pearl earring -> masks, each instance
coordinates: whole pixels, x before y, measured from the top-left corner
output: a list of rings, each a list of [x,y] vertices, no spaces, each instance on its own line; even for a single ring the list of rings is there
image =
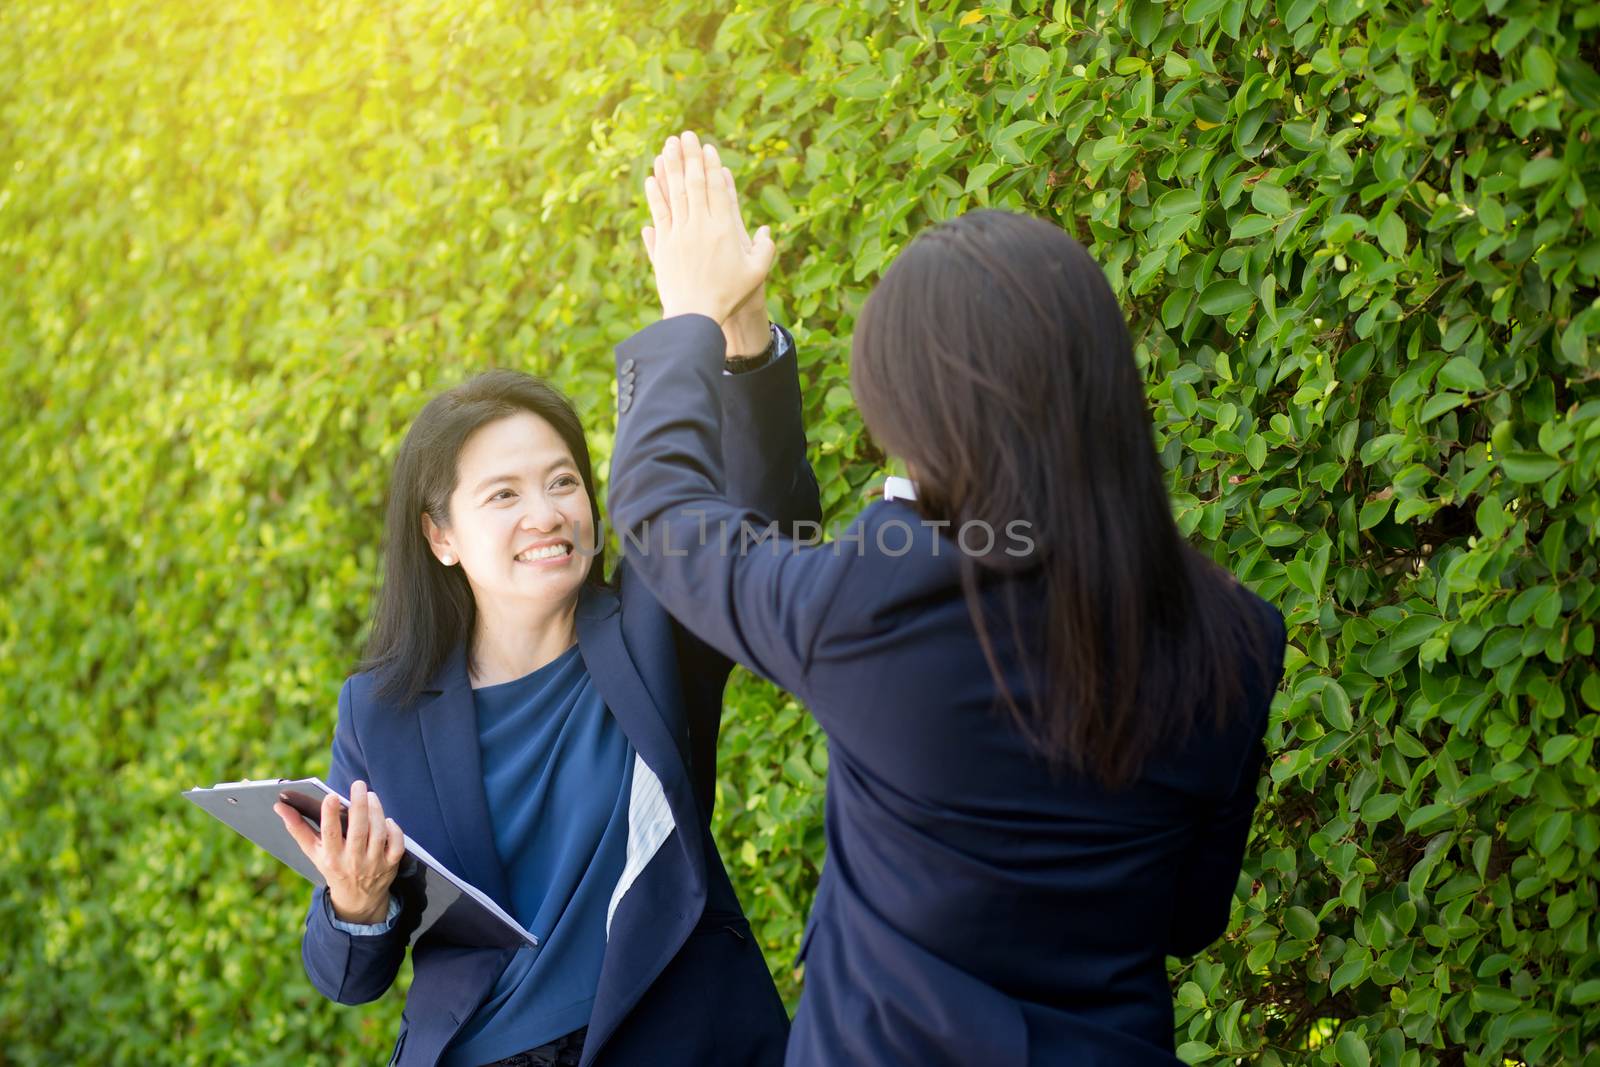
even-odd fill
[[[454,556],[447,554],[441,557],[441,561],[443,565],[449,566],[454,563]]]

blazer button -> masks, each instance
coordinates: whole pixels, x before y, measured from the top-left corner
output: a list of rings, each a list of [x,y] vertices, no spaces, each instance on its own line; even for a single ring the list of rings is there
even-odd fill
[[[619,413],[626,414],[631,406],[631,394],[624,394],[619,401]]]
[[[622,372],[626,374],[631,372],[635,366],[635,360],[631,358],[627,358],[624,362],[621,368]]]

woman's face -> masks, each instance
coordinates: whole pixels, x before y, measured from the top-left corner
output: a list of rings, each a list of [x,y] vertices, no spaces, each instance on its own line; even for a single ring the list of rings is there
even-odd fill
[[[425,514],[422,525],[439,562],[462,567],[481,609],[488,600],[515,609],[521,603],[556,604],[575,599],[593,561],[596,539],[589,495],[570,450],[551,424],[534,414],[523,412],[483,425],[468,438],[458,459],[457,484],[449,500],[449,526],[441,529]]]

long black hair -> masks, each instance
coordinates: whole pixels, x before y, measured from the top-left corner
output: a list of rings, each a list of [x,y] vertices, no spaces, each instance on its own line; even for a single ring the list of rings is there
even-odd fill
[[[589,451],[579,418],[566,397],[539,378],[511,369],[487,371],[431,399],[413,422],[400,447],[389,489],[384,536],[384,575],[375,600],[371,631],[358,671],[374,671],[379,698],[409,706],[458,644],[470,640],[476,620],[476,603],[462,568],[442,566],[430,549],[421,523],[424,512],[441,528],[450,525],[449,500],[458,482],[458,458],[469,437],[484,425],[524,412],[540,417],[555,430],[570,451],[590,499],[595,545],[586,582],[604,585],[604,543]]]
[[[1224,717],[1242,692],[1244,670],[1262,643],[1237,581],[1183,540],[1170,511],[1127,325],[1103,271],[1080,244],[1049,221],[982,209],[920,233],[888,269],[863,308],[853,336],[852,384],[868,430],[881,446],[907,460],[918,479],[919,506],[929,517],[1001,527],[1025,519],[1037,553],[1022,563],[996,554],[981,559],[963,553],[961,583],[977,635],[1004,704],[1025,736],[1057,767],[1069,766],[1111,786],[1127,783],[1161,741],[1186,732],[1207,705]],[[1030,584],[1043,590],[1043,648],[1023,668],[1033,698],[1019,703],[1002,673],[980,589],[993,585],[1019,649],[1026,645],[1016,586]],[[1025,581],[1017,576],[1022,566],[1038,568]]]

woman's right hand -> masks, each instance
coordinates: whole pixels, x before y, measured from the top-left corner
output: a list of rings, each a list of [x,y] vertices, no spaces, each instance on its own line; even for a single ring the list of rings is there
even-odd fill
[[[330,794],[323,799],[320,818],[321,834],[311,828],[299,812],[280,800],[273,806],[290,835],[326,880],[334,915],[342,921],[357,924],[376,924],[384,922],[388,914],[389,890],[404,854],[404,835],[393,819],[385,818],[379,797],[358,780],[352,783],[347,828],[341,830],[339,797]]]
[[[642,237],[653,268],[664,317],[698,312],[721,324],[765,281],[776,252],[768,227],[760,227],[753,238],[746,234],[730,171],[723,167],[714,148],[702,145],[692,131],[669,139],[644,185],[653,225],[643,229]]]

